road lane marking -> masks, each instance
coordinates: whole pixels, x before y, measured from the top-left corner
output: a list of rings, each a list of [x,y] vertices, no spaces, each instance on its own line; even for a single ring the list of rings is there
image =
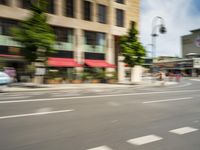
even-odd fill
[[[167,91],[151,92],[146,92],[136,93],[120,94],[103,95],[89,96],[69,97],[53,98],[37,99],[21,100],[5,101],[0,101],[0,104],[17,103],[32,102],[49,101],[63,100],[74,99],[82,99],[95,98],[112,97],[116,97],[129,96],[146,95],[158,94],[169,93],[177,93],[194,92],[200,92],[200,90],[183,90],[179,91]]]
[[[198,129],[190,127],[182,127],[184,128],[180,128],[168,131],[171,133],[174,133],[180,135],[181,135],[193,132],[198,131]]]
[[[93,148],[91,149],[87,149],[90,150],[112,150],[112,149],[106,146],[101,146],[99,147]]]
[[[61,97],[68,96],[66,97],[73,96],[79,96],[81,94],[54,94],[50,96],[53,97]]]
[[[30,96],[18,96],[12,97],[8,96],[10,97],[3,97],[2,100],[10,100],[19,99],[23,99],[30,98]]]
[[[47,115],[51,114],[64,113],[74,111],[73,109],[68,109],[70,110],[60,110],[56,111],[42,112],[35,113],[23,114],[14,115],[4,116],[0,116],[0,120],[5,119],[18,118],[32,116]]]
[[[116,102],[107,102],[107,104],[113,107],[117,107],[121,105],[120,103]]]
[[[192,97],[186,97],[184,98],[178,98],[170,99],[160,100],[150,101],[146,101],[142,103],[144,104],[156,103],[167,102],[178,101],[185,100],[189,100],[194,98]]]
[[[154,135],[149,135],[141,137],[128,140],[127,142],[134,145],[139,145],[137,146],[142,145],[154,142],[158,141],[163,139],[164,138]]]
[[[200,79],[191,79],[189,80],[196,81],[200,81]]]
[[[170,87],[166,87],[170,89],[171,88],[179,88],[186,87],[192,85],[192,83],[184,83],[186,84],[176,86]]]

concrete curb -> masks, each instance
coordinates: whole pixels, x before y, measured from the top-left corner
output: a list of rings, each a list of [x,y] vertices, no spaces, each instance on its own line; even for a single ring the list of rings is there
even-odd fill
[[[100,89],[104,89],[117,88],[121,88],[136,87],[154,87],[161,86],[161,83],[159,82],[157,82],[153,84],[152,83],[140,84],[125,84],[121,83],[117,84],[101,84],[97,85],[93,84],[87,84],[90,86],[84,85],[85,86],[81,85],[81,86],[77,84],[78,85],[71,87],[73,86],[65,87],[55,87],[57,88],[51,87],[40,87],[32,88],[14,87],[8,87],[1,90],[1,91],[5,93],[14,92],[30,92],[45,91],[68,90],[76,90],[91,89],[95,89],[93,88]],[[164,85],[167,86],[178,84],[176,83],[168,83],[168,82]]]

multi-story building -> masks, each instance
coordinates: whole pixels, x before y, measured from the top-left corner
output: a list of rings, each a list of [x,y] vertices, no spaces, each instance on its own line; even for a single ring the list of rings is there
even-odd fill
[[[68,68],[79,67],[78,63],[83,67],[85,66],[107,68],[113,68],[118,65],[119,43],[119,37],[125,34],[133,21],[138,25],[139,17],[139,0],[47,0],[49,4],[47,12],[48,16],[48,22],[53,28],[57,37],[57,43],[54,48],[58,51],[49,61],[50,67],[64,67]],[[30,14],[30,0],[0,0],[0,58],[4,66],[8,65],[17,68],[21,67],[23,63],[20,54],[20,45],[12,40],[9,30],[21,20],[26,19]]]

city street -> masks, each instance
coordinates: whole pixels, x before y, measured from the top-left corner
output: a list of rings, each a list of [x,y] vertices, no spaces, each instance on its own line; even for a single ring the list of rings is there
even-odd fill
[[[200,79],[184,79],[179,84],[167,86],[143,87],[132,87],[101,89],[85,89],[49,91],[25,92],[20,92],[0,93],[0,149],[3,150],[200,150]]]

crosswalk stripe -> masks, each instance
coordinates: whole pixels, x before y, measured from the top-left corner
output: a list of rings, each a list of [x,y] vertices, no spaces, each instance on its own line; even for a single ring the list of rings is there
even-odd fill
[[[161,140],[164,138],[154,135],[148,135],[146,136],[140,137],[128,140],[127,142],[134,145],[141,145],[146,144],[157,141]]]
[[[180,135],[181,135],[193,132],[198,131],[198,129],[190,127],[184,127],[180,128],[168,131],[171,133],[174,133]]]
[[[112,149],[106,146],[101,146],[99,147],[93,148],[91,149],[87,149],[90,150],[112,150]]]

